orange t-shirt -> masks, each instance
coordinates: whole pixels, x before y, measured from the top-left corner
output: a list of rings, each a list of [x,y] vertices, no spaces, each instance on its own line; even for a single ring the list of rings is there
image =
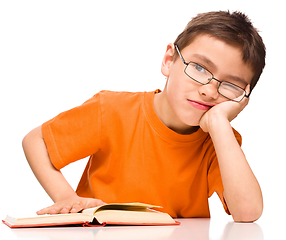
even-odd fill
[[[80,159],[91,156],[76,191],[79,196],[97,198],[109,203],[114,202],[143,202],[158,205],[163,207],[162,211],[169,213],[173,217],[210,217],[208,199],[214,192],[218,194],[227,212],[229,213],[223,198],[223,186],[217,159],[212,141],[208,133],[204,133],[201,129],[191,135],[182,135],[173,131],[163,124],[155,113],[154,104],[154,96],[156,92],[141,92],[137,93],[102,91],[87,101],[82,105],[62,113],[42,125],[42,133],[53,165],[58,169]],[[241,145],[241,136],[234,130],[235,135]]]

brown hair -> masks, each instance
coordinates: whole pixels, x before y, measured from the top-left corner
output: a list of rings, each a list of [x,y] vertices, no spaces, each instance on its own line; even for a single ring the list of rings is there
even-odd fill
[[[219,11],[217,12],[211,12],[199,14],[190,21],[182,33],[177,38],[174,43],[180,49],[182,49],[189,45],[199,34],[208,34],[236,47],[240,47],[243,55],[243,60],[245,63],[250,65],[254,73],[254,76],[250,85],[251,92],[257,83],[265,65],[265,54],[266,56],[265,46],[261,37],[258,33],[257,29],[253,27],[252,23],[246,15],[240,12]],[[174,61],[179,56],[175,51],[174,56]]]

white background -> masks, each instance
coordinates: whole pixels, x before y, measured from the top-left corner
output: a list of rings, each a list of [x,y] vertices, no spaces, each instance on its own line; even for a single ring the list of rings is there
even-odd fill
[[[285,153],[285,128],[284,97],[286,86],[285,57],[285,18],[283,2],[278,0],[268,1],[260,1],[254,4],[249,1],[184,1],[155,0],[135,1],[99,1],[27,0],[23,1],[5,0],[0,2],[0,102],[1,106],[0,131],[0,182],[1,186],[0,217],[2,219],[15,208],[34,212],[52,203],[34,176],[26,161],[22,150],[21,141],[29,131],[63,111],[81,104],[100,90],[149,91],[164,87],[165,79],[160,71],[160,66],[167,44],[174,41],[184,28],[188,21],[198,13],[216,10],[238,10],[246,13],[260,31],[267,48],[266,67],[246,109],[233,121],[233,125],[243,136],[243,149],[255,174],[260,182],[264,196],[265,208],[263,216],[258,222],[262,224],[271,219],[281,219],[285,212],[283,194],[285,179],[284,169]],[[62,171],[75,189],[86,163],[84,159],[67,167]],[[216,197],[210,199],[212,216],[227,217]]]

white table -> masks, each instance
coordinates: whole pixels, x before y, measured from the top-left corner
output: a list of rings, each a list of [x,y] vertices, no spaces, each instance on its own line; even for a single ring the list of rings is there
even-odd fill
[[[167,240],[171,239],[180,240],[228,240],[261,240],[266,239],[263,232],[263,228],[257,223],[252,224],[238,223],[232,222],[234,221],[214,219],[190,219],[187,218],[183,219],[175,219],[181,222],[181,225],[177,226],[129,226],[95,227],[91,228],[87,227],[68,227],[46,228],[11,229],[2,223],[0,225],[1,239],[3,235],[5,240],[19,239],[28,240],[60,240],[64,239],[85,240],[112,239],[121,240],[150,240],[154,239],[159,240]]]

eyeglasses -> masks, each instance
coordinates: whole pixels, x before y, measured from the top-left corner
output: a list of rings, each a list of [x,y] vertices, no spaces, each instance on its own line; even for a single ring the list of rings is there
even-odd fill
[[[217,90],[219,94],[228,99],[236,102],[240,102],[245,97],[249,98],[249,96],[244,89],[232,83],[225,81],[221,81],[215,78],[213,74],[202,66],[196,63],[191,61],[192,62],[186,63],[185,61],[179,50],[177,45],[175,45],[175,47],[177,51],[183,62],[186,66],[184,70],[185,74],[193,80],[201,84],[205,85],[214,80],[220,83]]]

